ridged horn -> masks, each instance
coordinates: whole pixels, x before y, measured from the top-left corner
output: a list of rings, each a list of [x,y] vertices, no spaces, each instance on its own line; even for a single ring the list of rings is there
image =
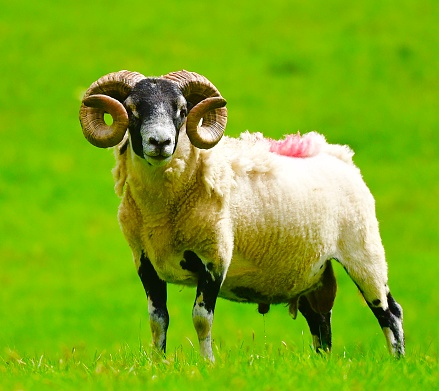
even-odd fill
[[[188,115],[186,125],[186,132],[191,142],[196,148],[207,149],[211,148],[219,142],[224,133],[227,121],[227,110],[225,106],[227,102],[221,95],[217,88],[205,77],[194,72],[183,71],[173,72],[161,77],[176,82],[187,101],[194,105]]]
[[[141,80],[146,78],[140,73],[123,70],[124,71],[114,72],[101,77],[90,86],[84,95],[80,110],[79,117],[84,136],[92,144],[101,148],[106,148],[114,146],[121,142],[126,132],[128,125],[128,115],[122,103],[128,96],[134,86]],[[105,124],[104,115],[106,113],[110,114],[114,122],[110,125]]]

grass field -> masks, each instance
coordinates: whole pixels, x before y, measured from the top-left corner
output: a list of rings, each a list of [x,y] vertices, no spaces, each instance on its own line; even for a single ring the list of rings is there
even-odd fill
[[[270,390],[321,387],[328,389],[432,389],[438,386],[439,219],[439,8],[436,0],[362,1],[282,1],[260,2],[224,0],[216,3],[191,0],[151,2],[57,1],[0,1],[0,133],[2,137],[0,171],[0,390],[81,389],[150,389],[229,388]],[[340,286],[333,317],[333,354],[329,357],[318,357],[311,353],[311,339],[304,319],[291,320],[284,306],[274,307],[264,318],[254,306],[218,301],[213,332],[218,363],[213,367],[200,360],[191,318],[194,289],[170,287],[169,298],[170,324],[167,361],[157,360],[151,354],[146,300],[116,219],[118,202],[111,179],[112,152],[94,148],[82,137],[78,116],[81,95],[90,83],[106,73],[122,69],[157,75],[184,68],[202,73],[214,83],[228,101],[229,117],[227,134],[236,135],[245,130],[264,132],[269,137],[279,137],[289,132],[318,130],[331,142],[349,144],[356,152],[355,161],[376,198],[377,213],[389,264],[390,284],[393,294],[405,309],[407,357],[397,362],[388,357],[378,324],[341,268],[335,269]]]

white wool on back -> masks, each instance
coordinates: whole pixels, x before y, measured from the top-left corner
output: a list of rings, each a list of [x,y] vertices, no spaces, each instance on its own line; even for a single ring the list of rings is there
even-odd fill
[[[312,132],[302,135],[298,132],[297,134],[291,134],[287,135],[281,140],[274,140],[268,139],[270,143],[270,151],[282,155],[292,157],[299,157],[303,158],[316,156],[321,153],[326,153],[335,156],[348,163],[352,163],[352,157],[354,153],[349,147],[344,145],[328,144],[324,136],[316,132]]]
[[[216,147],[211,150],[201,151],[201,155],[205,162],[202,178],[208,189],[213,189],[219,194],[223,194],[221,182],[230,167],[234,175],[242,176],[251,173],[264,173],[268,175],[277,175],[279,170],[284,171],[289,165],[291,169],[290,176],[296,175],[293,168],[295,164],[301,165],[300,161],[309,159],[319,155],[329,155],[355,168],[352,159],[354,153],[347,145],[328,144],[323,135],[313,132],[302,135],[291,135],[286,137],[293,137],[299,144],[303,139],[306,143],[306,148],[301,148],[301,157],[287,156],[273,152],[273,142],[277,142],[264,137],[262,133],[251,133],[246,131],[237,138],[224,137]]]

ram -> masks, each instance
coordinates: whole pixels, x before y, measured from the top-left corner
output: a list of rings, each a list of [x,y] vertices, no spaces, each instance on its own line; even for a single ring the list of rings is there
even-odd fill
[[[211,333],[215,305],[218,296],[234,301],[256,303],[261,314],[267,312],[271,304],[286,303],[293,318],[300,312],[307,319],[316,351],[332,349],[331,312],[336,292],[336,284],[331,261],[338,261],[357,285],[383,330],[390,353],[398,357],[405,353],[401,306],[392,298],[387,282],[387,265],[376,218],[374,200],[352,160],[353,152],[346,146],[328,144],[320,134],[291,135],[280,141],[266,139],[260,134],[243,133],[239,138],[222,137],[227,121],[226,102],[214,85],[203,76],[187,71],[174,72],[161,77],[147,77],[135,72],[121,71],[106,75],[93,83],[84,95],[80,111],[80,120],[85,137],[96,147],[115,147],[116,166],[113,172],[116,192],[121,198],[118,216],[121,228],[131,248],[137,270],[147,295],[153,345],[164,352],[169,318],[167,307],[167,283],[197,286],[192,314],[202,356],[213,361]],[[104,113],[112,114],[113,124],[106,125]]]

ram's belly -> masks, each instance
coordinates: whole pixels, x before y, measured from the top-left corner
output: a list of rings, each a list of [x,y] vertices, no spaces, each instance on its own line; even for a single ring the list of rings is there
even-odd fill
[[[318,283],[321,277],[325,262],[322,258],[310,263],[304,264],[293,259],[283,262],[276,263],[268,262],[262,267],[250,262],[235,259],[230,266],[227,275],[220,292],[220,296],[228,300],[247,302],[272,304],[287,303],[296,299],[299,295],[308,290]]]

